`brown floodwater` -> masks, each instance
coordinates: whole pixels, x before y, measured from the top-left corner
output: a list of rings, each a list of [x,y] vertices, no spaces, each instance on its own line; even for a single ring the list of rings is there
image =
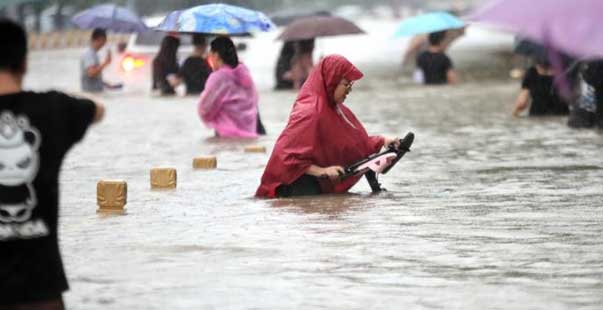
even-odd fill
[[[569,129],[564,118],[515,119],[509,115],[519,82],[483,77],[480,71],[467,72],[465,82],[457,87],[416,87],[382,62],[372,67],[369,59],[360,65],[369,74],[356,85],[347,103],[372,134],[404,134],[411,130],[417,135],[411,152],[388,174],[379,178],[388,192],[372,196],[365,181],[358,184],[350,194],[296,199],[260,200],[252,198],[269,154],[244,154],[243,146],[257,143],[271,149],[286,121],[296,93],[269,91],[270,81],[260,78],[261,113],[269,134],[255,141],[218,140],[196,117],[196,98],[156,98],[143,93],[125,91],[102,96],[108,110],[105,121],[91,129],[83,142],[68,154],[61,177],[61,247],[71,288],[65,300],[72,309],[513,309],[602,309],[603,301],[603,140],[601,132]],[[55,87],[77,90],[77,50],[33,53],[27,85],[35,89]],[[96,181],[107,178],[128,181],[127,216],[99,217],[96,213]],[[150,191],[149,169],[158,166],[170,166],[178,169],[178,189],[171,191]],[[193,156],[216,155],[219,169],[195,172],[191,166]]]

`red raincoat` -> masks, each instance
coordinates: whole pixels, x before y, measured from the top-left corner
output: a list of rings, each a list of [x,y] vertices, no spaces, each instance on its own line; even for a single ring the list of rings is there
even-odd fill
[[[333,98],[334,91],[343,78],[352,81],[359,80],[364,75],[344,57],[337,55],[332,55],[323,59],[313,70],[300,91],[289,118],[288,124],[277,141],[261,180],[261,184],[256,193],[256,197],[275,197],[277,187],[284,184],[291,184],[304,174],[311,165],[326,167],[338,165],[345,167],[381,150],[385,140],[381,137],[369,137],[365,129],[352,112],[343,104],[336,105]],[[334,183],[327,179],[320,179],[320,183],[323,193],[340,193],[347,192],[361,177],[351,177],[340,183]]]

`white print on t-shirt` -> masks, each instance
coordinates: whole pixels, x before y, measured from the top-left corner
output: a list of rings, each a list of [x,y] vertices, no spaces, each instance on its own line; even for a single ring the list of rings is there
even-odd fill
[[[4,240],[17,239],[30,239],[34,238],[47,236],[49,233],[48,228],[44,221],[40,219],[32,220],[23,223],[14,223],[6,224],[0,223],[0,241]]]
[[[15,117],[10,111],[1,111],[0,116],[0,240],[33,238],[47,236],[49,232],[47,225],[42,219],[31,220],[32,211],[37,205],[37,197],[33,182],[38,173],[40,161],[38,149],[41,143],[41,136],[38,130],[30,125],[28,118],[24,116]]]
[[[37,175],[39,167],[39,156],[38,149],[40,145],[40,135],[37,129],[31,127],[28,119],[24,116],[16,117],[10,112],[4,111],[0,115],[0,186],[0,222],[23,222],[29,220],[31,214],[37,203],[36,193],[32,183]],[[14,202],[12,197],[10,204],[5,199],[11,194],[10,191],[19,187],[26,187],[26,190],[21,190],[27,193],[26,197],[18,197],[21,201]],[[5,197],[3,200],[1,196]]]

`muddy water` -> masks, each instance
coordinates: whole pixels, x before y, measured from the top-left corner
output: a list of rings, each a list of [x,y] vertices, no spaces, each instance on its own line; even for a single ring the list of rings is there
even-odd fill
[[[425,88],[413,86],[385,68],[374,69],[368,60],[360,65],[371,74],[356,85],[347,103],[372,133],[417,134],[413,150],[381,181],[388,192],[374,196],[362,182],[348,195],[278,200],[256,200],[252,198],[269,154],[243,154],[245,144],[263,144],[270,150],[285,122],[295,96],[293,92],[273,92],[261,86],[261,111],[269,135],[253,142],[215,140],[196,118],[195,98],[164,99],[138,93],[120,93],[103,96],[109,113],[67,157],[61,179],[61,246],[71,287],[65,298],[71,309],[569,309],[601,309],[603,305],[603,137],[596,131],[569,131],[563,118],[517,119],[510,117],[510,105],[517,91],[517,81],[471,79],[458,87]],[[33,54],[29,86],[38,90],[51,86],[71,90],[77,88],[77,62],[72,51]],[[102,218],[95,214],[95,185],[102,177],[128,180],[128,216]],[[168,165],[178,169],[178,189],[174,191],[149,191],[149,168]],[[217,155],[219,168],[213,171],[192,171],[192,157],[206,154]]]

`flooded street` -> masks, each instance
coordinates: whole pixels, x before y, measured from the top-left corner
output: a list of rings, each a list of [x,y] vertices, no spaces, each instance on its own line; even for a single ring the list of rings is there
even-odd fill
[[[255,141],[219,141],[198,121],[195,98],[159,98],[137,92],[110,93],[102,97],[109,111],[104,122],[89,131],[84,141],[73,149],[64,163],[61,179],[61,249],[71,289],[65,296],[69,309],[599,309],[603,308],[603,139],[601,132],[568,129],[565,118],[514,119],[510,113],[520,82],[505,79],[469,79],[457,87],[426,88],[411,85],[407,78],[399,77],[397,55],[379,55],[373,64],[369,56],[355,58],[367,76],[356,84],[347,102],[370,133],[403,135],[410,130],[417,135],[412,150],[391,172],[379,179],[388,192],[373,196],[364,180],[354,187],[351,194],[300,199],[258,200],[253,197],[273,144],[286,123],[296,93],[271,91],[273,58],[263,72],[251,49],[249,62],[260,91],[260,112],[269,134]],[[32,53],[27,87],[39,90],[55,87],[74,92],[79,87],[77,50]],[[125,179],[128,183],[127,216],[101,218],[96,213],[96,182],[102,179]],[[177,167],[179,187],[173,191],[150,191],[149,169],[159,166]],[[193,171],[192,157],[212,154],[218,157],[218,170]],[[245,154],[242,148],[255,143],[268,147],[268,154]]]

